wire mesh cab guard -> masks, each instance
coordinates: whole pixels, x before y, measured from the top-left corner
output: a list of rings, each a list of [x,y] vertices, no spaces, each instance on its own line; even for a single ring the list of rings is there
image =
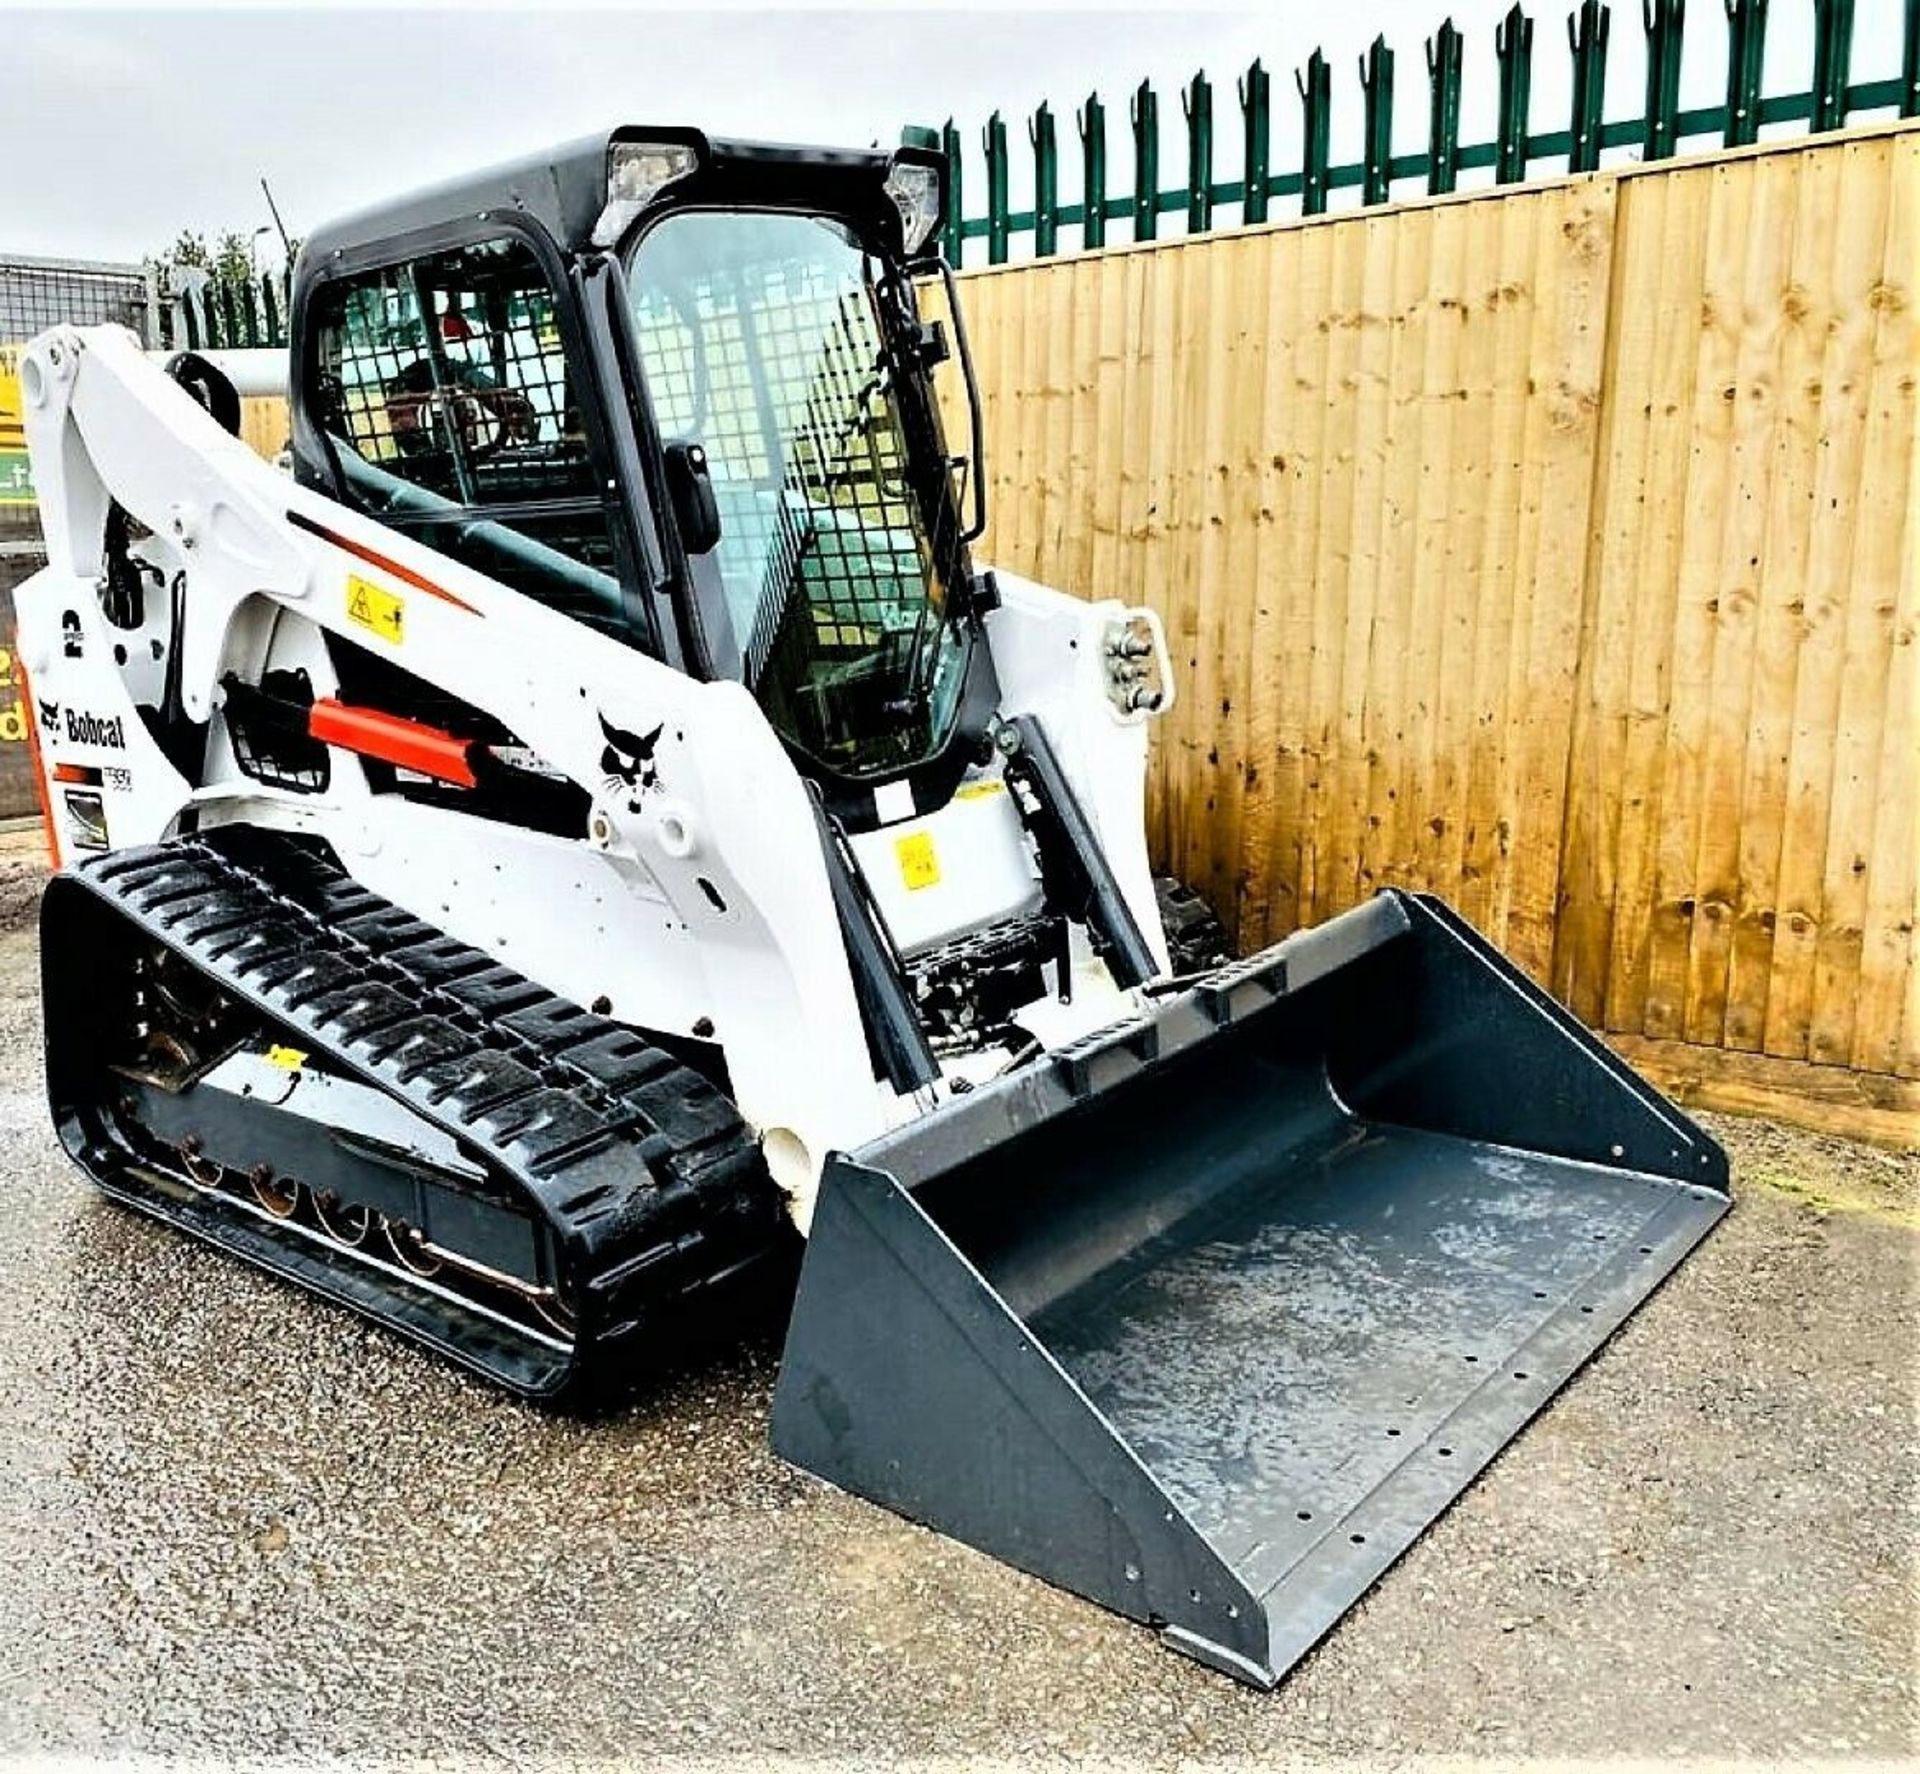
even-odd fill
[[[1169,1644],[1247,1682],[1270,1687],[1316,1642],[1702,1238],[1729,1206],[1726,1158],[1719,1147],[1435,900],[1393,892],[1220,972],[1141,1019],[1101,1033],[828,1165],[773,1405],[773,1445],[797,1465],[1162,1631]]]

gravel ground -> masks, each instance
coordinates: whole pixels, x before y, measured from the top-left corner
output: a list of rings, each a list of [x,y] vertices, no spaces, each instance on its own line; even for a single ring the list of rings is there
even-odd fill
[[[55,1150],[41,1107],[30,868],[1,862],[0,1067],[0,1745],[0,1754],[396,1757],[462,1765],[493,1758],[987,1758],[1397,1763],[1413,1757],[1907,1758],[1916,1752],[1916,1267],[1920,1160],[1753,1122],[1715,1121],[1735,1155],[1739,1206],[1706,1246],[1273,1696],[1257,1696],[1159,1649],[1150,1634],[784,1468],[764,1441],[778,1339],[766,1326],[601,1423],[561,1422],[506,1401],[391,1339],[92,1196]]]

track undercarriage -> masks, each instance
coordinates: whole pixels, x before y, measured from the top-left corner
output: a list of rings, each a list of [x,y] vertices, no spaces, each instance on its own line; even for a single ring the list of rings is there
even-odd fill
[[[88,958],[86,980],[47,977],[49,1082],[67,1149],[107,1192],[432,1345],[527,1396],[555,1396],[601,1376],[611,1353],[668,1308],[681,1315],[777,1246],[784,1223],[750,1132],[714,1083],[633,1031],[568,1003],[351,882],[323,847],[269,832],[238,830],[117,854],[57,880],[49,893],[47,954]]]

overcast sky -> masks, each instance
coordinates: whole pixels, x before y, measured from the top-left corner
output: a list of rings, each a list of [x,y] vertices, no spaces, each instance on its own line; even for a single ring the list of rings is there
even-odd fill
[[[1009,117],[1017,193],[1029,180],[1023,117],[1045,96],[1060,115],[1063,199],[1079,194],[1073,108],[1092,86],[1108,101],[1113,192],[1129,182],[1125,94],[1145,74],[1161,86],[1162,183],[1178,183],[1185,163],[1178,87],[1202,65],[1215,80],[1216,177],[1238,174],[1237,75],[1257,53],[1274,73],[1275,170],[1298,165],[1300,124],[1292,71],[1321,43],[1334,66],[1335,159],[1356,157],[1361,108],[1355,61],[1376,30],[1398,49],[1396,148],[1425,145],[1426,73],[1422,46],[1448,0],[1362,0],[1336,8],[1042,9],[975,4],[964,12],[902,5],[864,11],[741,8],[689,0],[670,8],[571,12],[500,9],[28,10],[0,5],[0,162],[8,171],[0,212],[0,252],[122,259],[161,249],[183,228],[252,230],[268,221],[257,180],[266,175],[295,234],[362,203],[617,121],[687,121],[720,133],[844,143],[894,142],[901,123],[957,117],[967,134],[978,207],[978,125],[997,104]],[[1452,14],[1467,38],[1463,140],[1490,135],[1495,71],[1491,37],[1505,0],[1454,0]],[[1563,124],[1569,89],[1563,0],[1536,0],[1534,129]],[[1683,103],[1715,103],[1723,93],[1725,24],[1720,0],[1695,0],[1688,21]],[[1608,116],[1638,115],[1645,71],[1638,0],[1616,6],[1608,75]],[[1768,92],[1805,86],[1813,0],[1772,0]],[[1898,71],[1900,0],[1856,0],[1855,80]]]

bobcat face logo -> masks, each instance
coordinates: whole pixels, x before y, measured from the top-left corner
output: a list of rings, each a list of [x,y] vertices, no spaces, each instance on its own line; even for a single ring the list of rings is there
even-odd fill
[[[645,794],[661,785],[654,755],[665,724],[658,725],[648,734],[636,735],[614,726],[601,714],[600,724],[607,743],[601,758],[601,766],[607,777],[607,787],[610,792],[625,790],[629,811],[638,812]]]
[[[37,698],[40,724],[47,733],[57,735],[60,729],[60,704],[56,701],[51,702]]]

